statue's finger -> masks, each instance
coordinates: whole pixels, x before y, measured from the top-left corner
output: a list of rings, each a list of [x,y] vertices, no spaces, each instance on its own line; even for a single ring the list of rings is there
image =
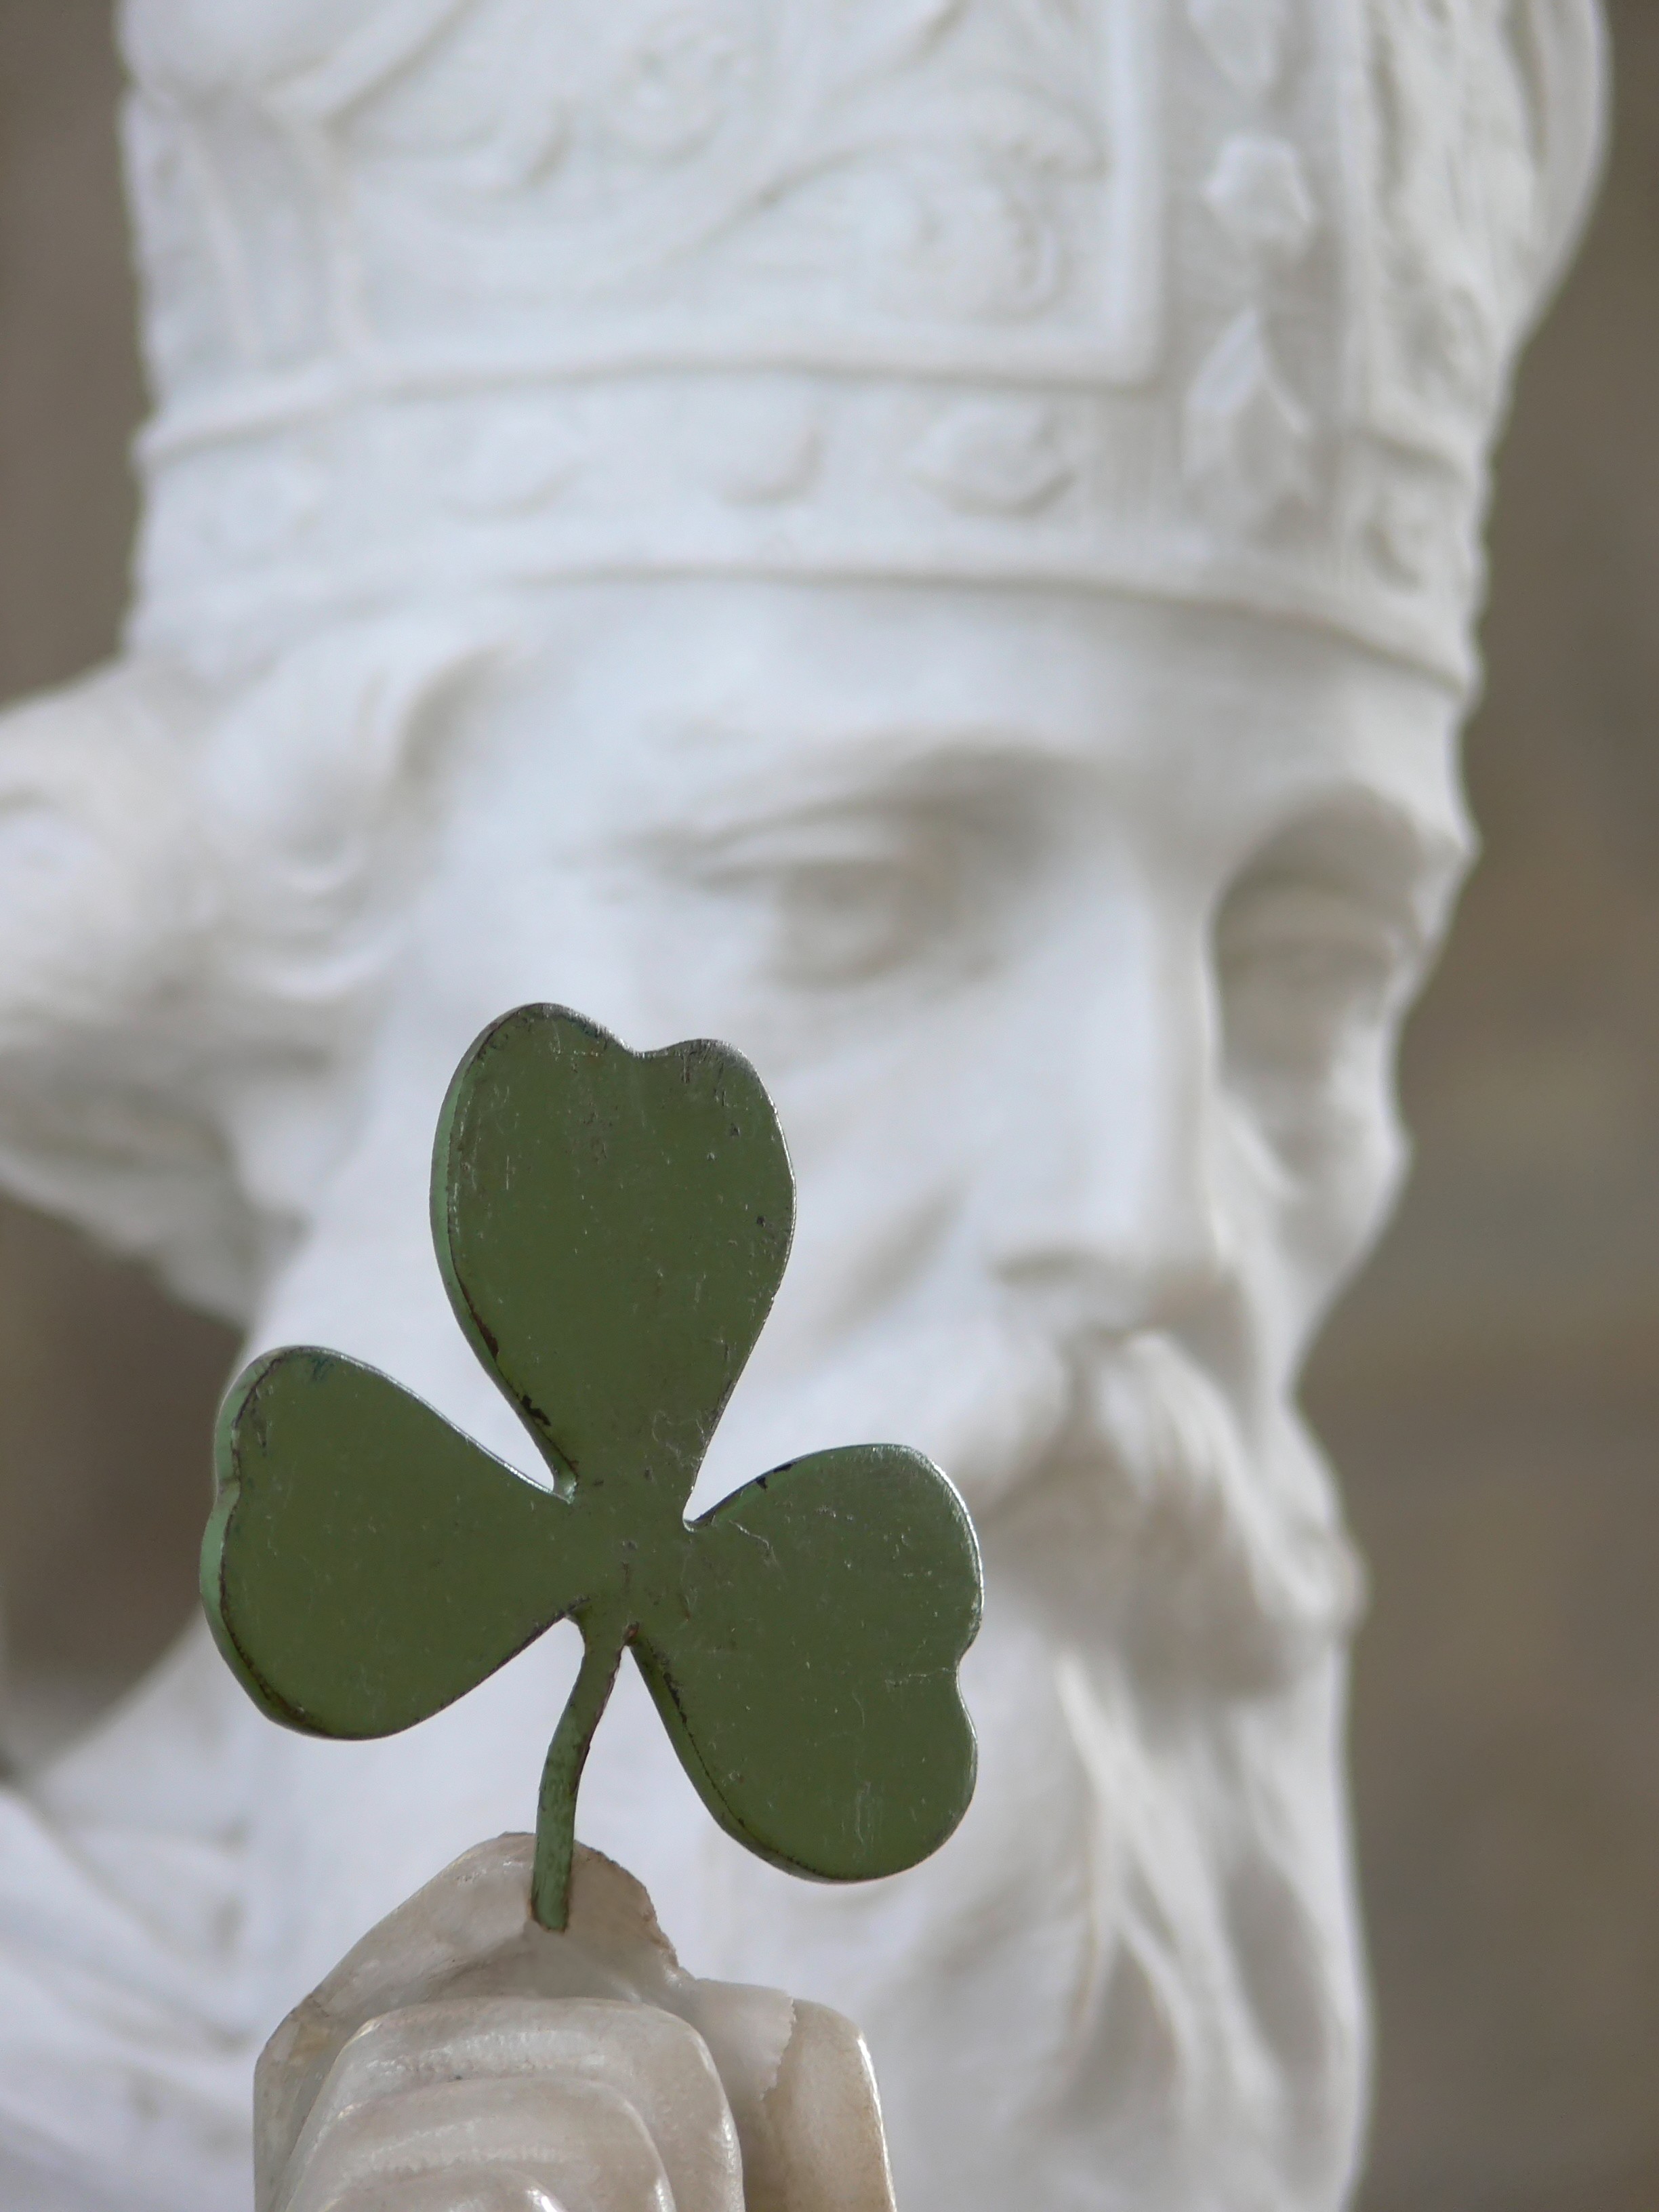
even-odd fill
[[[893,2193],[875,2076],[863,2038],[852,2022],[830,2009],[763,1989],[705,1982],[697,1984],[684,2008],[710,2049],[731,2106],[743,2153],[746,2212],[894,2212]]]
[[[569,2212],[531,2172],[503,2166],[473,2174],[436,2173],[390,2183],[379,2177],[353,2186],[331,2207],[331,2212]]]
[[[666,2172],[643,2119],[621,2094],[599,2083],[520,2077],[438,2082],[374,2100],[347,2112],[311,2147],[290,2191],[279,2198],[280,2212],[399,2212],[417,2190],[429,2196],[443,2183],[451,2191],[444,2208],[481,2192],[521,2212],[536,2206],[537,2191],[562,2212],[678,2212]]]
[[[662,2167],[676,2212],[744,2212],[743,2171],[732,2117],[708,2046],[687,2022],[651,2007],[611,2002],[477,1997],[406,2008],[365,2025],[343,2048],[313,2108],[293,2154],[293,2170],[301,2176],[337,2141],[350,2145],[363,2130],[394,2125],[369,2118],[381,2106],[409,2114],[426,2091],[461,2084],[504,2090],[500,2120],[478,2118],[477,2148],[507,2158],[519,2147],[521,2115],[515,2092],[522,2087],[533,2111],[535,2092],[592,2087],[620,2102],[638,2119]]]

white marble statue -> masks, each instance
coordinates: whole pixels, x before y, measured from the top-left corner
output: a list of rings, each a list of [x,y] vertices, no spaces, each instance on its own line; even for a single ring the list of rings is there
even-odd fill
[[[524,1000],[571,1003],[640,1048],[713,1034],[757,1063],[795,1151],[800,1233],[781,1304],[716,1446],[708,1490],[823,1443],[888,1437],[930,1451],[969,1498],[987,1558],[987,1623],[966,1674],[983,1754],[976,1804],[936,1860],[868,1890],[811,1888],[758,1866],[711,1827],[627,1674],[582,1796],[583,1836],[642,1879],[694,1974],[776,1986],[857,2021],[873,2051],[903,2212],[1337,2212],[1364,2129],[1366,2014],[1342,1785],[1344,1653],[1361,1578],[1294,1388],[1310,1334],[1384,1218],[1403,1165],[1392,1048],[1470,851],[1455,754],[1472,681],[1486,465],[1516,350],[1571,246],[1597,157],[1600,46],[1588,0],[124,0],[129,148],[156,411],[140,443],[146,502],[128,647],[115,666],[0,720],[0,1175],[270,1344],[312,1340],[374,1362],[520,1464],[526,1448],[451,1321],[425,1228],[428,1155],[444,1085],[477,1030]],[[0,2201],[9,2212],[228,2212],[247,2204],[252,2063],[275,2025],[385,1915],[469,1846],[522,1827],[575,1654],[562,1631],[448,1714],[384,1745],[322,1745],[263,1721],[197,1629],[92,1738],[0,1798]],[[523,2100],[506,2090],[389,2199],[374,2125],[320,2106],[294,2203],[525,2208],[563,2201],[508,2157]],[[484,2007],[527,1996],[483,1971],[398,2014],[386,2066],[466,2075]],[[595,2144],[542,2031],[489,2014],[569,2119],[573,2172]],[[420,1912],[373,1939],[390,1988],[428,1987],[397,1962]],[[720,2072],[734,2119],[779,2055]],[[298,2110],[278,2051],[266,2097]]]

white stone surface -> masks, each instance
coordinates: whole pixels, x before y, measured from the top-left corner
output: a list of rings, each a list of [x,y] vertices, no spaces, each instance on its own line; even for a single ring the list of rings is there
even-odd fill
[[[1367,2034],[1340,1771],[1344,1649],[1360,1577],[1294,1390],[1306,1344],[1384,1218],[1404,1163],[1391,1055],[1469,851],[1455,751],[1471,662],[1486,465],[1515,349],[1571,245],[1595,162],[1599,46],[1584,0],[127,0],[133,168],[156,396],[131,651],[113,669],[0,720],[0,1172],[271,1342],[326,1342],[385,1367],[508,1456],[525,1453],[447,1311],[424,1223],[430,1134],[451,1067],[486,1020],[527,998],[574,1003],[639,1047],[714,1033],[748,1052],[776,1095],[802,1186],[796,1259],[709,1466],[708,1493],[805,1448],[886,1435],[931,1451],[973,1504],[988,1564],[987,1625],[967,1674],[984,1753],[976,1805],[938,1859],[902,1880],[848,1893],[801,1887],[750,1862],[707,1823],[630,1673],[594,1755],[583,1832],[643,1876],[696,1973],[787,1988],[858,2021],[873,2048],[905,2212],[1334,2212],[1350,2191],[1363,2120]],[[251,2066],[269,2031],[386,1912],[478,1838],[524,1825],[573,1654],[556,1635],[455,1711],[385,1746],[322,1746],[270,1729],[195,1632],[123,1712],[0,1804],[0,2202],[24,2212],[217,2212],[246,2200]],[[546,2048],[519,2014],[457,2016],[442,1989],[386,2039],[390,2072],[493,2049],[428,2146],[501,2147],[483,2203],[537,2152],[503,2049]],[[651,2180],[665,2144],[597,2097],[591,2138]],[[367,2106],[365,2158],[410,2140]]]

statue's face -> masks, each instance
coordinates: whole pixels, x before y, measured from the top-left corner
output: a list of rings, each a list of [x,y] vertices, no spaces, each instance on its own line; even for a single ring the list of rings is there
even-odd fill
[[[776,1315],[715,1448],[706,1489],[828,1440],[887,1434],[933,1451],[981,1511],[1061,1461],[1089,1457],[1092,1425],[1123,1419],[1122,1389],[1153,1390],[1171,1361],[1218,1399],[1251,1458],[1271,1449],[1311,1327],[1380,1224],[1402,1160],[1391,1088],[1394,1037],[1466,857],[1449,693],[1355,647],[1239,616],[1022,592],[705,584],[563,593],[519,627],[524,643],[453,732],[434,856],[342,1170],[259,1333],[335,1342],[410,1378],[505,1451],[523,1452],[445,1310],[424,1224],[430,1133],[452,1066],[487,1021],[529,999],[569,1002],[641,1048],[707,1033],[744,1049],[775,1093],[800,1181],[799,1240]]]
[[[428,1239],[426,1187],[434,1124],[452,1069],[481,1028],[516,1002],[565,1000],[642,1048],[712,1034],[746,1051],[774,1092],[799,1171],[799,1237],[776,1312],[716,1440],[704,1496],[812,1447],[887,1438],[929,1450],[965,1489],[986,1553],[986,1626],[963,1673],[982,1752],[976,1800],[950,1846],[899,1882],[836,1893],[755,1868],[697,1814],[638,1686],[601,1735],[583,1805],[589,1833],[623,1854],[711,1972],[787,1981],[857,2017],[876,2051],[902,2191],[940,2203],[1025,2199],[1092,2201],[1099,2172],[1148,2172],[1157,2201],[1265,2203],[1327,2206],[1344,2196],[1360,2118],[1365,2032],[1336,1765],[1340,1646],[1355,1585],[1328,1480],[1291,1408],[1296,1367],[1322,1310],[1376,1230],[1402,1163],[1391,1089],[1394,1036],[1467,855],[1447,692],[1342,643],[1237,616],[1012,591],[730,585],[562,592],[501,623],[520,643],[434,737],[448,773],[386,1014],[365,1043],[333,1169],[289,1184],[315,1226],[276,1276],[258,1337],[336,1345],[400,1377],[520,1466],[529,1449],[448,1313]],[[559,1691],[528,1654],[448,1732],[402,1738],[413,1771],[458,1778],[533,1770]],[[270,1099],[270,1188],[284,1118]]]

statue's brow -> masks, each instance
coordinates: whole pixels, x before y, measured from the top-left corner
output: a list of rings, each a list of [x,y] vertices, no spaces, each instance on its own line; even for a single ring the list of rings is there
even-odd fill
[[[964,802],[990,799],[1036,775],[1061,772],[1072,762],[1068,749],[1038,733],[1001,726],[893,723],[789,742],[725,734],[714,742],[745,756],[744,768],[690,789],[679,785],[652,835],[712,845],[839,814],[915,806],[941,800]],[[787,767],[787,799],[780,802],[780,767]]]
[[[1378,905],[1397,912],[1421,945],[1431,943],[1443,924],[1445,905],[1472,858],[1475,842],[1462,821],[1443,820],[1393,795],[1373,791],[1343,791],[1306,804],[1255,852],[1236,882],[1235,890],[1255,882],[1290,876],[1346,894],[1361,893]]]

